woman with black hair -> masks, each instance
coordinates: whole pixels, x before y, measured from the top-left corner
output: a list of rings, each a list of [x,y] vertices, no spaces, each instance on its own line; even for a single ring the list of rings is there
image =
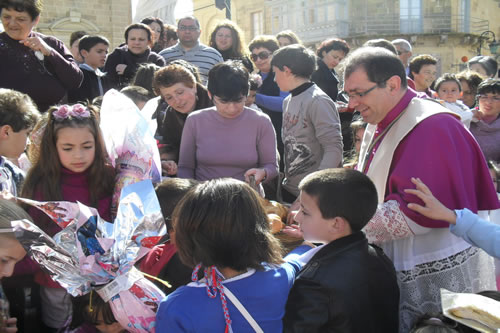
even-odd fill
[[[249,74],[240,62],[226,61],[215,66],[209,71],[208,92],[215,107],[194,112],[189,115],[184,126],[181,142],[180,151],[178,176],[184,178],[190,178],[198,180],[206,180],[224,177],[229,177],[248,181],[251,175],[255,176],[256,184],[269,181],[276,177],[278,173],[277,167],[276,136],[271,122],[268,116],[261,112],[245,107],[249,86]]]

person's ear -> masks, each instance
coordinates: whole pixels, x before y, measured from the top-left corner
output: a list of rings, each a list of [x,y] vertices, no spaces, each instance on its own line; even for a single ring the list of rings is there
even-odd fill
[[[392,76],[392,77],[387,80],[386,85],[388,87],[391,94],[399,91],[401,87],[401,79],[399,76],[395,75]]]
[[[284,71],[287,75],[291,75],[293,74],[290,68],[285,65],[283,67],[283,73]]]
[[[4,140],[8,138],[10,133],[13,131],[11,126],[9,125],[4,125],[0,127],[0,139],[2,139]]]
[[[331,232],[338,235],[342,235],[349,234],[351,233],[351,229],[349,224],[347,220],[341,217],[337,216],[337,217],[330,219],[330,228]]]
[[[79,52],[83,59],[84,57],[84,59],[88,56],[89,52],[86,50],[83,49],[80,51]]]

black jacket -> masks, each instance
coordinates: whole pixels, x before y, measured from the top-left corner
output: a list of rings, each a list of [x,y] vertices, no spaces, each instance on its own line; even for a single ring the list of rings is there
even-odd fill
[[[369,244],[363,232],[357,232],[351,235],[338,239],[326,245],[313,256],[306,266],[300,271],[288,298],[284,320],[284,332],[306,332],[385,333],[398,332],[399,292],[395,270],[392,263],[380,248]]]
[[[94,71],[86,70],[88,69],[81,68],[84,75],[84,78],[79,88],[70,90],[68,92],[68,103],[85,102],[87,101],[92,102],[94,98],[101,96],[105,94],[113,86],[107,75],[101,76],[101,82],[103,89],[103,94],[101,95],[99,89],[98,77]]]
[[[339,80],[335,71],[329,69],[322,59],[318,58],[317,63],[318,67],[316,71],[312,75],[311,80],[329,96],[333,101],[337,101],[338,95],[338,90]]]

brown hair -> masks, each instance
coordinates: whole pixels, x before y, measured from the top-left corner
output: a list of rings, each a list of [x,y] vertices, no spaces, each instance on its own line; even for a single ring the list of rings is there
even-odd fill
[[[427,54],[425,54],[417,56],[410,61],[409,67],[409,71],[410,71],[409,75],[413,80],[413,73],[414,73],[418,74],[420,71],[422,66],[427,65],[436,65],[437,63],[437,59],[432,56]]]
[[[208,45],[218,50],[216,43],[216,34],[220,28],[228,28],[231,32],[232,40],[232,44],[230,50],[229,59],[241,58],[245,55],[243,37],[242,39],[243,34],[240,28],[233,22],[228,20],[224,20],[216,25],[210,36],[210,41]]]
[[[255,37],[250,43],[248,47],[251,53],[254,48],[258,48],[263,47],[267,49],[271,52],[273,52],[279,49],[279,44],[277,40],[274,36],[268,35],[262,35]]]
[[[349,53],[350,49],[348,43],[344,40],[337,38],[332,38],[330,39],[324,40],[318,47],[316,53],[316,54],[319,58],[323,58],[323,54],[322,56],[323,51],[327,53],[332,50],[342,51],[346,55]]]
[[[168,178],[160,183],[155,187],[155,191],[159,201],[163,217],[164,217],[167,226],[167,230],[172,229],[171,217],[175,208],[186,193],[192,188],[200,182],[192,179],[172,178]]]
[[[0,199],[0,229],[8,229],[12,228],[11,225],[11,221],[26,219],[27,220],[32,221],[31,217],[29,216],[27,212],[23,210],[20,206],[13,202],[4,199]],[[4,233],[0,233],[0,237],[6,237],[10,239],[16,239],[14,233],[6,232],[2,232]]]
[[[41,138],[39,156],[28,173],[22,189],[22,196],[28,198],[34,198],[35,192],[39,191],[42,195],[43,200],[63,200],[60,184],[61,166],[56,146],[58,131],[63,128],[81,128],[85,127],[89,129],[93,136],[95,141],[95,155],[94,160],[88,170],[88,179],[91,204],[95,207],[98,201],[101,197],[111,193],[114,186],[114,171],[110,165],[106,163],[106,150],[99,126],[98,109],[92,105],[87,105],[86,107],[90,113],[90,117],[84,118],[71,117],[61,120],[55,120],[52,114],[60,108],[57,106],[52,107],[48,110],[47,123],[46,127]]]
[[[276,39],[278,40],[280,38],[287,38],[290,42],[291,46],[293,44],[302,44],[302,43],[298,36],[291,30],[283,30],[276,35]]]
[[[182,262],[188,266],[193,267],[200,263],[206,267],[214,265],[220,268],[229,268],[240,271],[250,268],[263,269],[263,263],[276,264],[282,263],[281,246],[279,242],[271,233],[270,226],[265,212],[257,193],[246,184],[240,181],[229,178],[211,180],[196,186],[187,193],[176,208],[173,215],[173,223],[175,231],[175,239]]]
[[[16,133],[24,129],[29,129],[33,128],[41,116],[36,106],[30,97],[23,93],[9,89],[0,88],[0,126],[9,125]]]
[[[155,73],[153,80],[153,88],[156,94],[160,95],[159,87],[169,87],[177,83],[182,83],[188,87],[191,88],[195,87],[196,83],[196,79],[190,70],[181,65],[172,64],[162,68]]]
[[[125,41],[126,44],[128,41],[128,36],[130,31],[134,29],[145,30],[147,34],[148,38],[148,41],[152,41],[152,32],[151,28],[147,25],[143,23],[137,23],[127,26],[127,27],[124,33]]]

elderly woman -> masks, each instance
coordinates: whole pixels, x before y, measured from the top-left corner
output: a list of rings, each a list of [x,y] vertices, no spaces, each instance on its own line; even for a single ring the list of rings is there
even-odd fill
[[[167,174],[174,175],[177,173],[177,165],[182,133],[187,116],[193,111],[207,108],[213,105],[204,86],[197,82],[195,75],[187,67],[177,64],[172,64],[163,68],[156,72],[153,81],[153,86],[156,92],[168,106],[164,113],[159,113],[157,119],[158,124],[157,135],[162,146],[160,150],[162,157],[162,165]]]
[[[209,45],[221,53],[224,60],[241,60],[249,72],[253,72],[253,65],[248,56],[245,54],[243,46],[245,44],[242,40],[243,34],[238,26],[233,21],[225,20],[216,25],[211,35]]]
[[[141,23],[136,23],[128,26],[125,31],[124,35],[126,44],[117,48],[107,57],[104,70],[116,88],[122,88],[129,84],[136,72],[140,64],[145,63],[152,63],[162,67],[165,65],[165,60],[156,53],[151,51],[149,45],[152,40],[152,32],[148,25]]]
[[[28,94],[38,106],[39,110],[45,112],[51,105],[59,103],[68,90],[78,88],[83,79],[83,74],[70,52],[59,39],[31,31],[39,23],[42,4],[40,0],[1,0],[0,5],[1,21],[5,31],[0,34],[0,87],[13,89]]]
[[[478,86],[477,97],[479,104],[479,109],[475,114],[470,126],[470,131],[476,139],[487,161],[491,160],[498,164],[500,160],[500,80],[491,78],[484,81]]]
[[[276,138],[271,121],[267,115],[261,112],[245,107],[245,103],[248,93],[249,74],[240,62],[228,61],[214,66],[209,73],[208,90],[215,107],[195,112],[188,116],[182,135],[180,152],[178,177],[191,178],[198,180],[206,180],[224,177],[229,177],[248,181],[251,175],[255,176],[255,180],[257,185],[263,181],[270,181],[278,175],[277,164]]]

